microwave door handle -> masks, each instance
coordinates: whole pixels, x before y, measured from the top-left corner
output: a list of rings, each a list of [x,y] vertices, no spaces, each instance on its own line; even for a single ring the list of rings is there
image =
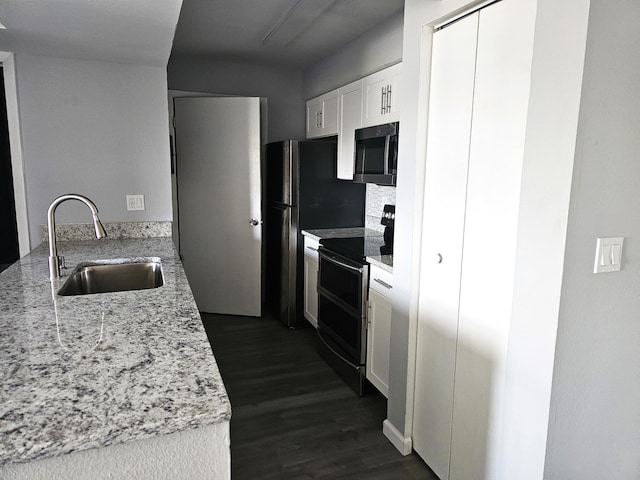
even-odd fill
[[[389,170],[389,165],[388,158],[389,160],[390,140],[390,135],[387,135],[385,138],[384,157],[385,161],[384,162],[384,174],[387,175],[390,173]]]

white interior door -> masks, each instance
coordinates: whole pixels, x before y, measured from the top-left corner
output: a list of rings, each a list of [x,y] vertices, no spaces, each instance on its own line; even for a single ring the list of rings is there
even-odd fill
[[[204,98],[175,98],[176,169],[178,196],[178,224],[180,239],[180,252],[186,273],[199,309],[204,312],[256,316],[261,316],[261,258],[262,238],[261,215],[261,187],[260,98],[208,97]]]

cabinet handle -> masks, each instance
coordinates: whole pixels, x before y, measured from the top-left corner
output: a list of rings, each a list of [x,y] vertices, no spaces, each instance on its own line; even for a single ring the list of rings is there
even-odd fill
[[[323,118],[322,120],[323,112],[321,111],[317,113],[319,113],[319,122],[318,127],[322,128],[323,124]]]
[[[388,85],[387,88],[387,100],[386,113],[390,113],[391,111],[391,98],[392,90],[391,85]]]
[[[383,115],[385,114],[386,100],[387,92],[387,88],[386,86],[382,88],[381,101],[381,114]]]
[[[307,249],[312,250],[310,251],[318,252],[318,249],[316,248],[312,248],[314,247],[307,246]]]
[[[384,287],[388,289],[392,289],[393,288],[392,285],[389,284],[384,281],[377,278],[374,278],[374,281],[378,283]]]

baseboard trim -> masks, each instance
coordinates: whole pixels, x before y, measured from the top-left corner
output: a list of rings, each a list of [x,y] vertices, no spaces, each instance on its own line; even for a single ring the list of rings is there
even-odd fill
[[[411,437],[404,437],[387,418],[383,423],[383,433],[387,438],[395,447],[402,455],[406,456],[412,453],[412,442]]]

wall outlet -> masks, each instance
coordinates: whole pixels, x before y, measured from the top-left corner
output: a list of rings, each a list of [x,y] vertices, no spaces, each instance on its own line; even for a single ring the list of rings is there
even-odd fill
[[[144,195],[126,195],[127,209],[128,211],[145,210]]]

